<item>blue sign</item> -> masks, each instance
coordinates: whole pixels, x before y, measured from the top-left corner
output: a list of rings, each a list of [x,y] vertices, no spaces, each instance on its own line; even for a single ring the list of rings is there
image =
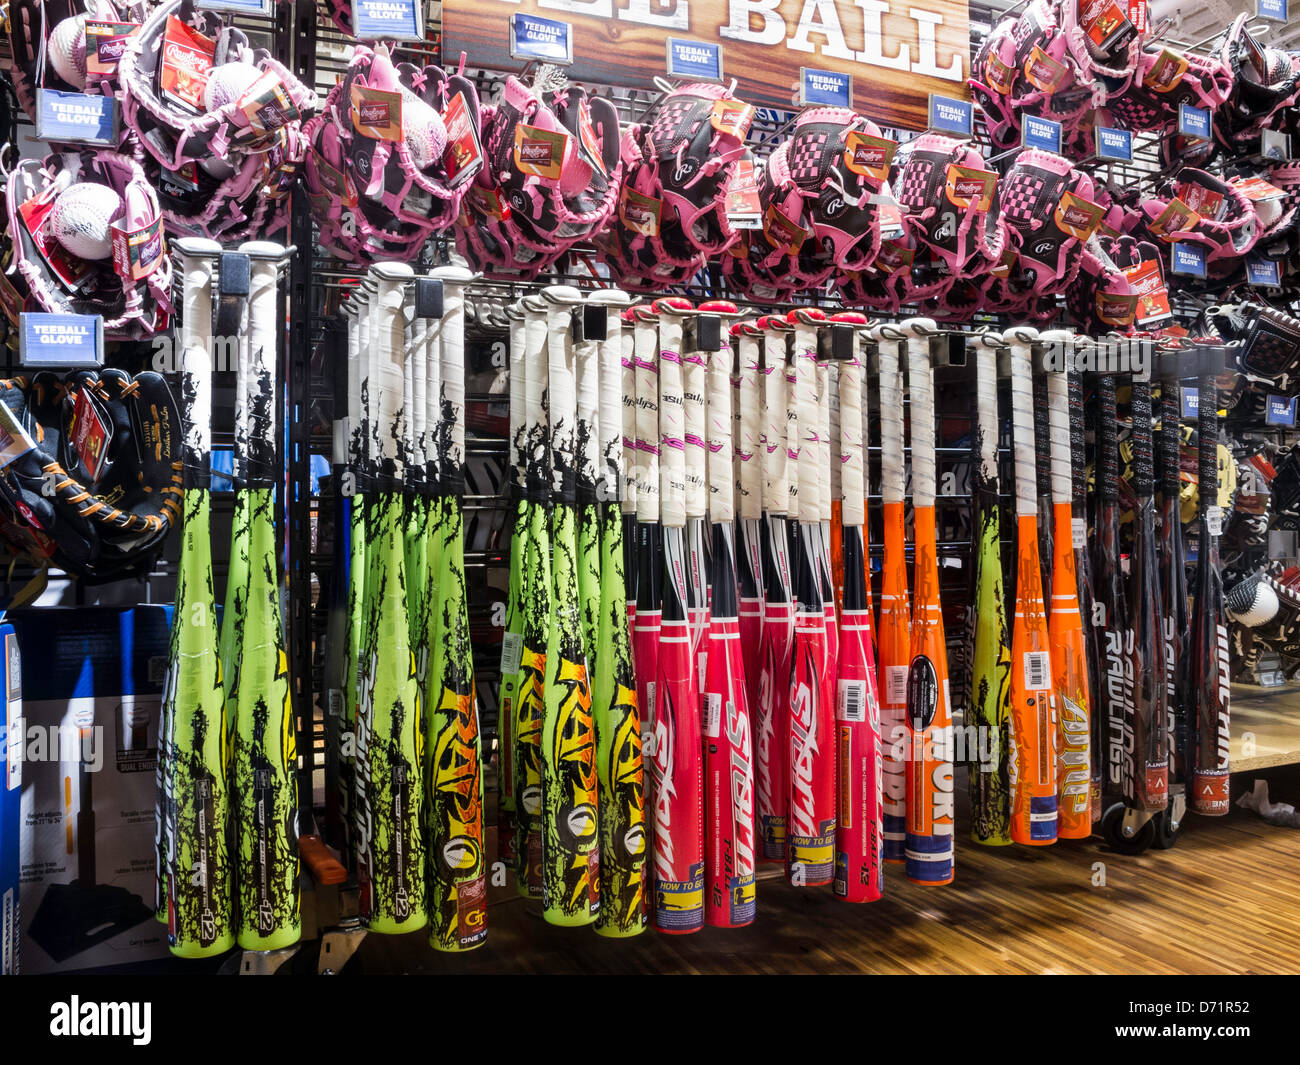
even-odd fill
[[[1206,108],[1199,108],[1183,103],[1179,107],[1178,132],[1186,137],[1204,140],[1209,140],[1211,135],[1210,116],[1210,110]]]
[[[1282,22],[1288,21],[1288,0],[1257,0],[1256,7],[1258,18]]]
[[[1281,287],[1280,276],[1280,265],[1279,261],[1259,257],[1251,256],[1246,258],[1246,268],[1248,283],[1255,286],[1272,287]]]
[[[510,30],[510,55],[516,59],[537,60],[560,64],[572,64],[573,52],[571,27],[568,23],[523,13],[516,13],[511,17]]]
[[[722,78],[722,56],[720,44],[670,37],[667,41],[667,52],[666,69],[669,77],[688,79],[694,81],[707,81],[720,82]]]
[[[1132,158],[1132,135],[1130,131],[1101,126],[1096,126],[1096,156],[1102,160],[1130,162]]]
[[[97,315],[87,315],[25,312],[20,315],[20,364],[31,367],[91,367],[103,365],[103,333],[102,318]]]
[[[271,16],[273,7],[273,0],[204,0],[202,7],[207,10],[218,11],[226,11],[247,14],[261,14],[265,16]]]
[[[1171,256],[1171,272],[1177,275],[1188,276],[1202,279],[1206,277],[1206,252],[1203,247],[1185,242],[1177,242],[1172,245]]]
[[[1265,423],[1269,425],[1287,427],[1294,427],[1296,423],[1297,407],[1297,397],[1285,397],[1270,394],[1267,398],[1265,417]]]
[[[1025,115],[1023,119],[1022,132],[1022,146],[1029,148],[1035,148],[1056,154],[1061,152],[1062,128],[1061,123],[1035,116]]]
[[[1198,417],[1199,409],[1199,393],[1197,387],[1182,387],[1181,392],[1181,416],[1185,419]]]
[[[359,39],[368,40],[423,40],[422,14],[424,5],[413,0],[353,0],[352,9],[353,35]]]
[[[947,133],[966,138],[972,137],[973,128],[973,106],[971,102],[944,97],[936,94],[929,94],[929,118],[928,127],[931,131]]]
[[[73,142],[116,147],[118,127],[117,101],[114,97],[65,92],[42,88],[39,93],[38,107],[36,117],[36,134],[38,138],[56,142]]]
[[[801,68],[800,90],[800,106],[826,106],[852,108],[852,76],[845,73],[806,68]]]

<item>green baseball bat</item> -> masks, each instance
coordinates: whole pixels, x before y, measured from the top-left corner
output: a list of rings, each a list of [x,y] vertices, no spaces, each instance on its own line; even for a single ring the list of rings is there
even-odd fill
[[[210,496],[213,274],[220,247],[212,240],[185,238],[176,241],[183,276],[182,393],[185,418],[183,458],[182,539],[163,718],[169,733],[160,733],[159,752],[167,755],[164,794],[166,857],[163,876],[170,951],[180,957],[204,957],[226,952],[235,942],[232,914],[233,872],[227,837],[229,811],[223,694],[211,557]]]

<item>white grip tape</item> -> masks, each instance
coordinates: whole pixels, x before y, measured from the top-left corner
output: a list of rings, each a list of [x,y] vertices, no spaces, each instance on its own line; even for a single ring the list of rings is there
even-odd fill
[[[902,341],[883,337],[878,345],[881,449],[881,485],[882,503],[889,504],[904,502],[905,484],[903,434],[902,388],[899,355]]]
[[[764,406],[762,450],[763,460],[763,509],[772,514],[785,514],[789,503],[787,429],[788,405],[786,393],[785,336],[768,331],[764,336],[763,392]]]
[[[250,438],[255,434],[262,440],[269,454],[275,455],[277,445],[277,330],[283,326],[277,319],[279,261],[255,255],[251,261],[248,307],[248,346],[249,360],[245,386],[245,417],[248,421],[246,431]],[[257,406],[259,424],[253,424],[254,408],[247,398],[254,395],[264,396]],[[404,324],[399,305],[397,328],[404,334]],[[404,343],[404,336],[398,347],[400,361]]]
[[[829,451],[828,471],[829,475],[829,501],[842,500],[842,468],[843,464],[841,426],[840,393],[840,363],[829,363],[827,367],[828,407],[829,416],[828,421],[827,447]]]
[[[1070,447],[1068,396],[1068,382],[1066,372],[1048,369],[1047,376],[1049,411],[1049,423],[1052,493],[1053,503],[1070,503],[1072,499],[1072,459]]]
[[[368,400],[367,423],[368,427],[367,456],[373,472],[377,467],[381,454],[379,405],[382,386],[380,367],[380,352],[381,338],[380,333],[381,313],[377,289],[371,280],[368,293],[369,297],[366,318],[369,339],[367,352],[368,376]]]
[[[526,395],[526,350],[525,345],[526,323],[525,318],[512,316],[510,320],[509,341],[509,370],[511,459],[514,469],[515,483],[522,488],[525,483],[525,471],[526,457],[524,443],[528,421]],[[415,347],[416,352],[423,352],[423,340],[427,334],[427,321],[421,330],[416,331],[421,341]],[[426,435],[432,427],[427,421],[426,411]]]
[[[526,421],[525,440],[531,442],[532,451],[528,456],[529,464],[540,463],[543,456],[532,452],[546,447],[544,443],[548,438],[548,415],[546,409],[546,399],[549,381],[549,365],[547,355],[547,324],[544,310],[525,309],[525,375]]]
[[[198,458],[208,458],[211,448],[212,377],[212,321],[215,260],[211,257],[182,255],[183,285],[183,370],[190,380],[191,408],[184,412],[186,447]]]
[[[401,442],[404,437],[404,358],[405,330],[402,308],[406,294],[402,283],[381,276],[377,277],[376,318],[378,329],[378,387],[377,402],[380,454],[384,459],[392,461],[395,476],[400,479],[403,475]],[[254,332],[250,338],[250,346],[255,346],[257,338]]]
[[[733,418],[731,380],[730,371],[732,359],[730,347],[724,342],[720,350],[709,354],[707,371],[708,381],[707,411],[708,431],[707,442],[709,494],[708,514],[711,522],[718,523],[734,521],[733,455],[732,448]]]
[[[1013,425],[1016,509],[1017,516],[1036,516],[1038,512],[1036,468],[1036,449],[1033,413],[1032,359],[1030,344],[1016,339],[1014,333],[1010,335],[1010,381]]]
[[[797,354],[792,357],[786,372],[786,387],[787,409],[786,436],[787,488],[788,496],[786,514],[793,519],[799,520],[800,474],[799,459],[801,452],[800,419],[798,399],[796,366],[801,360]]]
[[[747,457],[751,460],[747,465],[742,462],[744,431],[742,412],[740,375],[736,370],[736,362],[733,357],[733,372],[729,375],[730,387],[732,422],[732,449],[731,460],[734,509],[745,514],[748,501],[746,493],[746,484],[742,480],[742,466],[746,470],[758,461],[756,454],[750,451]],[[733,346],[738,350],[739,344]]]
[[[659,404],[658,335],[655,321],[646,322],[636,318],[633,334],[636,387],[636,413],[635,426],[636,446],[637,520],[642,523],[656,523],[660,521]]]
[[[346,439],[346,461],[354,467],[359,460],[357,435],[360,427],[360,384],[361,380],[359,327],[359,307],[352,301],[346,307],[348,322],[347,382],[348,386],[346,424],[341,430]]]
[[[580,452],[578,456],[578,484],[594,486],[600,473],[600,439],[598,357],[596,341],[583,340],[573,344],[576,365],[577,421],[577,439]]]
[[[441,452],[445,436],[442,425],[442,407],[444,396],[442,358],[442,320],[427,320],[423,348],[415,354],[424,359],[426,380],[425,389],[425,415],[428,437],[427,459],[433,467],[435,475],[440,475],[444,456]],[[544,424],[545,416],[542,401],[545,385],[543,377],[539,386],[536,406],[538,419]],[[528,376],[531,371],[526,369],[524,375],[525,419],[528,423]],[[540,322],[541,350],[544,351],[545,324]],[[527,348],[525,344],[525,360],[527,357]]]
[[[560,478],[565,470],[573,469],[575,461],[577,401],[575,387],[574,356],[571,327],[572,319],[569,305],[551,306],[547,309],[547,348],[549,373],[548,394],[551,449],[555,457],[552,486],[556,491],[561,488]]]
[[[599,500],[612,502],[621,498],[623,421],[622,374],[622,335],[621,320],[616,308],[607,308],[606,338],[598,342],[597,366],[599,399],[598,404],[598,422],[599,438],[597,442],[600,485]]]
[[[794,358],[796,379],[795,394],[799,433],[798,474],[798,515],[800,523],[812,523],[820,520],[820,474],[819,470],[821,421],[816,392],[817,376],[815,334],[808,340],[812,331],[798,326],[795,331],[795,353]]]
[[[415,395],[414,372],[414,364],[417,360],[411,358],[412,320],[412,301],[408,298],[404,298],[401,314],[403,334],[402,344],[403,356],[404,435],[402,443],[403,454],[408,463],[415,463],[416,418],[415,408],[417,404]]]
[[[907,341],[911,428],[911,450],[913,485],[913,507],[918,508],[930,508],[934,507],[936,482],[935,463],[935,424],[930,343],[927,336],[910,336]]]
[[[620,328],[620,338],[622,426],[621,450],[619,461],[622,496],[622,509],[624,513],[635,515],[639,488],[640,457],[637,448],[636,420],[638,411],[637,400],[636,366],[634,352],[634,338],[631,330]]]
[[[707,372],[705,355],[697,351],[682,354],[685,461],[685,473],[687,496],[686,505],[688,518],[703,518],[708,510],[709,490],[706,474],[707,464],[705,438],[707,431],[707,402],[705,393]]]
[[[763,500],[764,476],[760,456],[763,452],[763,414],[760,398],[759,348],[756,337],[741,337],[740,342],[740,367],[738,396],[741,433],[739,444],[740,480],[743,491],[740,506],[741,518],[757,520],[761,516]]]
[[[862,396],[862,365],[856,356],[850,360],[839,365],[838,388],[840,465],[841,473],[842,522],[845,527],[861,527],[865,522],[865,495],[864,486]]]
[[[443,390],[450,409],[451,431],[449,435],[448,462],[450,469],[459,470],[463,467],[465,440],[465,414],[464,329],[465,315],[464,285],[444,279],[444,312],[441,329]]]
[[[682,363],[680,351],[682,331],[680,320],[670,314],[659,321],[659,431],[660,455],[660,519],[663,526],[669,528],[684,528],[687,513],[685,455],[685,424]]]
[[[979,344],[975,348],[977,421],[979,430],[981,474],[987,483],[996,478],[998,471],[998,448],[999,426],[997,399],[997,350],[987,345]]]
[[[830,521],[832,513],[833,491],[838,488],[838,478],[832,476],[832,422],[830,410],[831,378],[831,369],[828,364],[819,362],[817,367],[819,428],[817,457],[818,477],[818,495],[819,517],[824,522]]]
[[[407,300],[405,307],[407,322],[407,364],[410,369],[410,380],[407,404],[411,442],[410,460],[422,474],[427,450],[427,367],[421,355],[427,330],[427,320],[413,316],[413,301]],[[514,427],[514,400],[512,391],[511,408],[511,426]],[[522,395],[518,406],[522,412]]]

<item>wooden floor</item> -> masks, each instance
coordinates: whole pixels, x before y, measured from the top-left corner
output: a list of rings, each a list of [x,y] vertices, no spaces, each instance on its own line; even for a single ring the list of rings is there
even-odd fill
[[[1229,817],[1215,820],[1191,817],[1177,847],[1133,858],[1111,853],[1094,840],[1041,848],[980,849],[959,835],[957,881],[945,888],[921,888],[904,880],[900,867],[888,867],[885,899],[863,907],[838,903],[827,889],[794,889],[778,878],[759,883],[759,919],[748,929],[672,937],[650,932],[631,940],[606,940],[587,929],[557,929],[545,924],[526,900],[509,899],[490,906],[487,946],[460,958],[435,955],[420,935],[368,938],[356,959],[365,972],[438,972],[562,974],[688,973],[1064,974],[1295,973],[1300,967],[1300,831],[1270,826],[1235,806]],[[1272,798],[1300,804],[1300,771],[1293,768],[1258,773],[1272,782]],[[1250,786],[1256,774],[1234,775],[1234,795]]]
[[[1252,685],[1234,684],[1232,688],[1231,719],[1231,763],[1235,771],[1250,770],[1300,763],[1300,685],[1289,682],[1281,688],[1265,688]]]

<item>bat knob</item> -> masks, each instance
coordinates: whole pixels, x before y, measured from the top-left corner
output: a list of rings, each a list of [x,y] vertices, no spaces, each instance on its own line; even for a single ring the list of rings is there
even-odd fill
[[[473,272],[466,267],[452,264],[436,267],[429,272],[430,276],[441,279],[444,283],[461,284],[467,284],[482,276]]]
[[[899,327],[904,336],[911,337],[932,337],[941,332],[935,321],[928,318],[911,318],[902,322]]]
[[[572,286],[554,285],[542,289],[541,296],[546,303],[557,305],[570,305],[582,302],[583,297],[581,291]]]
[[[970,342],[977,346],[992,348],[1004,348],[1006,344],[1002,333],[990,330],[985,330],[978,333],[971,334],[969,338]]]
[[[1023,345],[1032,345],[1038,338],[1039,334],[1037,329],[1030,326],[1018,325],[1006,330],[1003,335],[1006,340]]]
[[[666,297],[653,301],[652,310],[657,314],[681,315],[691,313],[693,308],[689,300],[683,297]]]
[[[816,308],[798,308],[789,312],[785,319],[791,326],[800,324],[809,325],[819,324],[827,320],[824,312]]]
[[[587,298],[589,303],[612,307],[626,307],[632,302],[632,297],[625,291],[615,288],[598,289],[590,293]]]

